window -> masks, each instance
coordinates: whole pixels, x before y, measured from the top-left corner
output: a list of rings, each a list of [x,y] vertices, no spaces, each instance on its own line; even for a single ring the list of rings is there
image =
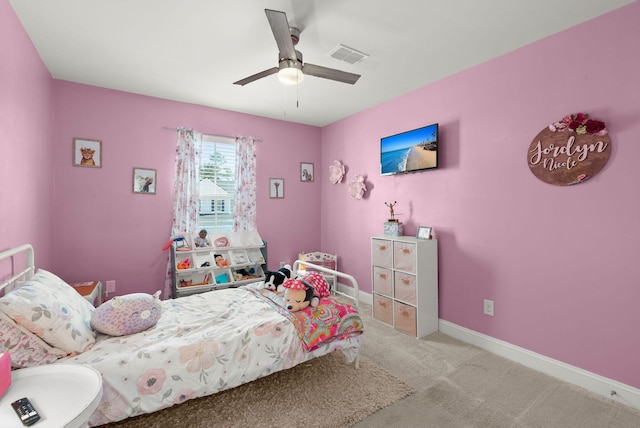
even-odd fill
[[[200,167],[200,190],[198,229],[205,229],[210,233],[220,233],[233,231],[234,223],[236,183],[236,140],[202,134],[202,147]]]

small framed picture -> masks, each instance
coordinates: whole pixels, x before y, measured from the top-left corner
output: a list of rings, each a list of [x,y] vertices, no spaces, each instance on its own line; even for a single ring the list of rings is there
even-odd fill
[[[269,194],[270,198],[284,198],[284,179],[280,178],[269,178]]]
[[[98,168],[102,167],[102,158],[101,141],[92,139],[80,138],[73,138],[73,166]]]
[[[421,239],[431,239],[432,229],[432,227],[420,226],[417,233],[416,238]]]
[[[141,168],[133,167],[133,193],[152,194],[156,194],[156,169]]]
[[[313,182],[314,180],[314,164],[312,163],[306,163],[302,162],[301,164],[300,162],[300,180],[302,181]]]

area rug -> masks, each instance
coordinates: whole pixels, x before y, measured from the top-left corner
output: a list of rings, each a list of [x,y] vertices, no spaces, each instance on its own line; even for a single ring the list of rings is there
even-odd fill
[[[326,428],[349,427],[373,413],[413,393],[414,388],[390,374],[365,357],[360,357],[360,367],[356,370],[352,364],[347,364],[341,353],[334,353],[307,362],[295,367],[211,396],[194,399],[161,411],[102,426],[112,428],[187,427],[191,428],[278,427],[311,427]]]

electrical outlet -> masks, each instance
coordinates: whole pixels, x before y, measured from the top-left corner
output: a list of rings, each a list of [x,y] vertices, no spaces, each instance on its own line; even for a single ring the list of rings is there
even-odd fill
[[[109,280],[111,281],[106,281],[106,292],[109,293],[114,293],[116,290],[116,281],[114,280]]]
[[[484,314],[486,315],[493,316],[494,314],[494,301],[492,300],[484,299]]]

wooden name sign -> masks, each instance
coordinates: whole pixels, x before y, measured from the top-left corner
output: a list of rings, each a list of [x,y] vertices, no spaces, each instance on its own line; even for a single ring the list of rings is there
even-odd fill
[[[588,119],[587,115],[581,113],[568,116],[541,131],[530,144],[527,156],[529,168],[536,177],[549,184],[565,186],[581,183],[594,176],[603,169],[609,158],[611,150],[611,142],[606,130],[604,123]]]

